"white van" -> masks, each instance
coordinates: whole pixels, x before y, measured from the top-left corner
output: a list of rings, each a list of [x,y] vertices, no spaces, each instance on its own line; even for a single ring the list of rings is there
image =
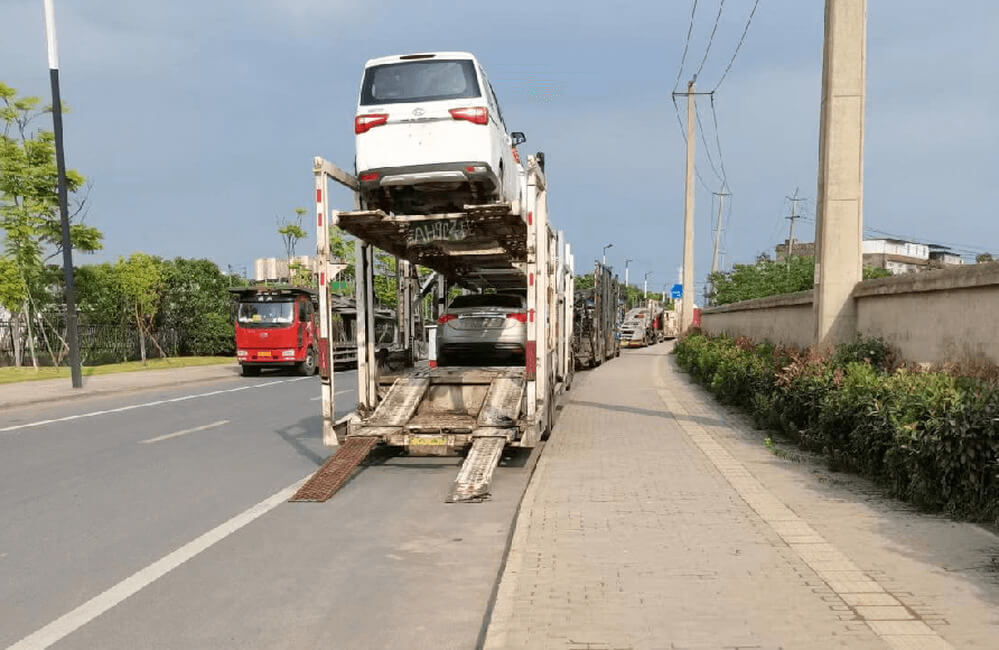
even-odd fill
[[[356,147],[355,170],[364,207],[399,214],[424,214],[461,211],[465,205],[509,203],[515,212],[519,212],[521,190],[519,157],[515,147],[526,140],[522,133],[509,134],[488,78],[472,54],[459,52],[441,52],[384,57],[370,60],[365,64],[355,121]]]

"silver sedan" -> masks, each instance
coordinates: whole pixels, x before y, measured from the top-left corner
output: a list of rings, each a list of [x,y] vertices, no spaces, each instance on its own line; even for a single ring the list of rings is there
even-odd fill
[[[516,365],[524,362],[527,315],[525,297],[515,294],[469,294],[454,298],[443,315],[438,320],[437,349],[437,362],[439,366],[477,365],[488,364]]]

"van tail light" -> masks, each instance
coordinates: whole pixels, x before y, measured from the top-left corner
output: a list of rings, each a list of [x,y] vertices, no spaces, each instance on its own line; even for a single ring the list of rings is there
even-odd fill
[[[355,134],[362,134],[377,126],[384,125],[388,119],[388,114],[365,114],[355,116],[355,125],[354,123]]]
[[[376,172],[371,172],[362,174],[358,177],[361,182],[370,182],[375,181],[379,179],[380,174]]]
[[[518,313],[512,313],[506,314],[506,319],[513,319],[518,321],[522,323],[527,323],[527,314],[523,312]]]
[[[442,325],[458,318],[455,314],[444,314],[440,316],[437,322]]]
[[[449,112],[454,120],[466,120],[475,124],[486,125],[488,122],[488,109],[485,107],[470,107],[466,108],[462,108],[450,109]]]

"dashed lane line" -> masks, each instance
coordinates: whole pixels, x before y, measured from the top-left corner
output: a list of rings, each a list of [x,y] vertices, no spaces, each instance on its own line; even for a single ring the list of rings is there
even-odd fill
[[[182,430],[148,439],[139,441],[139,444],[150,444],[178,437],[205,430],[219,427],[229,423],[229,420],[224,419],[209,424]]]
[[[295,382],[310,379],[310,377],[300,377],[292,379],[277,380],[246,386],[241,386],[229,389],[218,390],[137,404],[80,414],[16,425],[0,428],[0,434],[19,430],[103,415],[124,412],[142,408],[208,397],[221,394],[261,388],[278,384]]]

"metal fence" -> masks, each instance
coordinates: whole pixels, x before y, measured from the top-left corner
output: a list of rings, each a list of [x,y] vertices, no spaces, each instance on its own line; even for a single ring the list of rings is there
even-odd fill
[[[118,324],[80,322],[78,326],[82,365],[94,365],[137,360],[141,359],[138,328]],[[68,353],[65,343],[65,324],[46,322],[32,324],[32,338],[39,363],[46,366],[67,364]],[[23,321],[0,321],[0,366],[13,366],[17,361],[19,347],[21,365],[32,365],[28,333]],[[184,334],[177,329],[170,328],[155,332],[156,340],[168,356],[177,356],[183,353]],[[159,350],[147,336],[146,349],[148,359],[160,356]]]

